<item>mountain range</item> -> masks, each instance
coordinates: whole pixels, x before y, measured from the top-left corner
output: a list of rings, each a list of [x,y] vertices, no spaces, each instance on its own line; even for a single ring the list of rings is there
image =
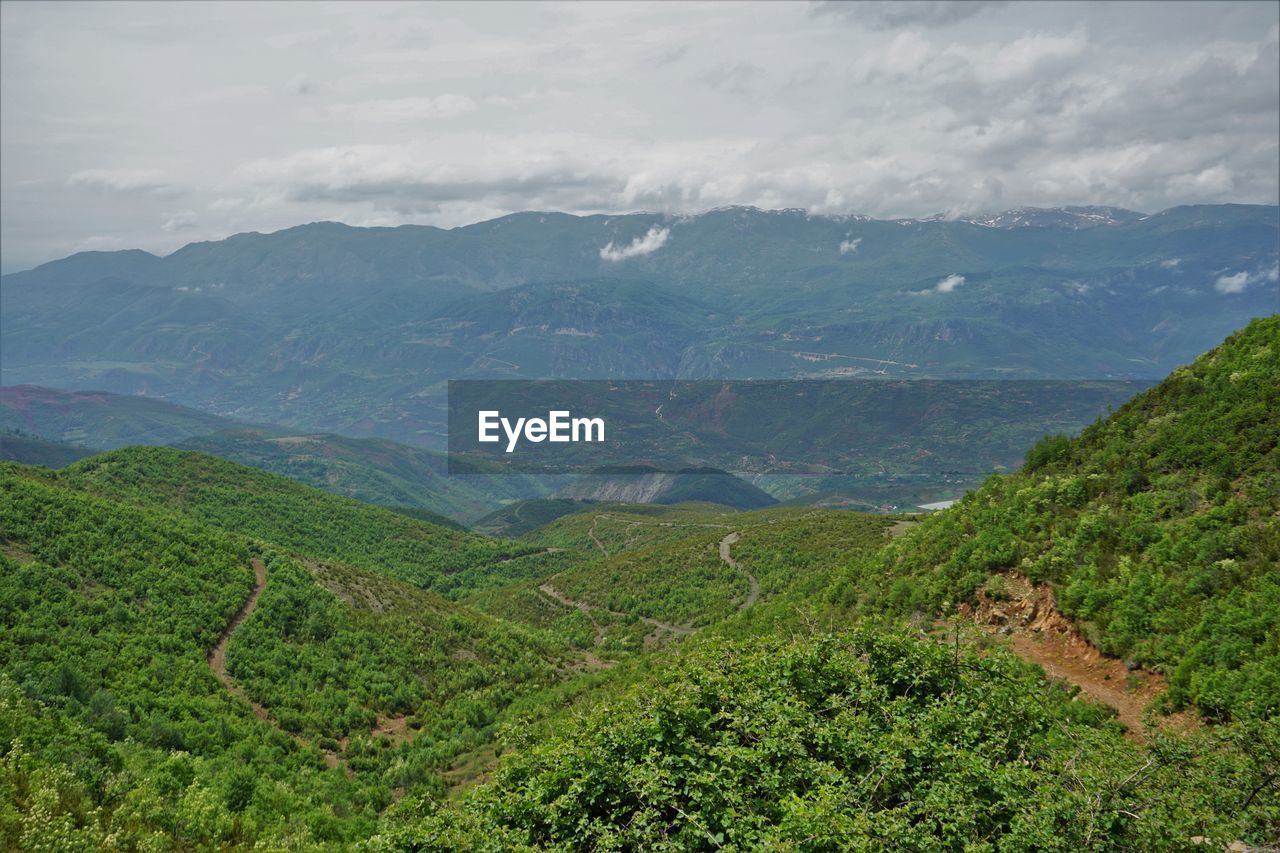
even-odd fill
[[[451,230],[428,227],[361,228],[326,222],[190,245],[162,258],[139,251],[82,253],[0,278],[2,381],[150,395],[240,420],[442,447],[444,381],[455,378],[789,378],[793,377],[1158,378],[1246,323],[1278,308],[1278,209],[1273,206],[1181,206],[1149,216],[1113,208],[1028,209],[969,219],[882,220],[730,207],[695,216],[522,213]]]

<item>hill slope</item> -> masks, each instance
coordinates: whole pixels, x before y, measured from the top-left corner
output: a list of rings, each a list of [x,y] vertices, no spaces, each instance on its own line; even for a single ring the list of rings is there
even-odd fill
[[[36,386],[0,387],[0,427],[19,429],[49,440],[77,444],[96,450],[108,450],[130,445],[165,445],[235,426],[235,421],[152,398],[136,395],[124,395],[93,391],[71,392]]]
[[[444,791],[440,775],[454,754],[488,741],[491,726],[515,699],[558,684],[567,674],[559,644],[402,583],[328,559],[304,565],[283,549],[157,506],[141,506],[79,489],[71,477],[6,463],[0,466],[0,612],[7,629],[0,636],[0,784],[6,808],[0,812],[0,845],[8,849],[100,849],[105,845],[218,847],[339,845],[365,836],[398,790]],[[226,626],[224,687],[211,652]],[[265,586],[256,586],[251,562],[264,573]]]
[[[360,439],[331,434],[275,435],[261,429],[228,429],[176,443],[179,449],[198,451],[282,475],[314,487],[370,503],[392,507],[427,510],[466,524],[492,511],[503,502],[530,498],[543,494],[548,488],[534,479],[506,473],[501,476],[469,475],[449,475],[446,457],[442,453],[416,448],[383,439]]]
[[[316,487],[371,503],[433,512],[466,523],[496,509],[502,502],[539,496],[549,488],[525,477],[447,477],[444,455],[380,439],[359,439],[330,434],[297,435],[282,427],[250,425],[150,397],[90,391],[70,392],[34,386],[0,387],[0,429],[20,430],[50,441],[77,444],[101,451],[133,445],[163,445],[195,450],[280,474]],[[40,464],[38,454],[16,460]],[[64,453],[48,458],[65,459]]]
[[[1253,323],[1076,438],[1049,437],[1031,449],[1023,472],[993,479],[949,510],[925,518],[918,528],[873,559],[854,563],[837,585],[836,601],[857,611],[950,612],[1002,573],[1016,572],[1053,587],[1058,607],[1102,650],[1168,674],[1170,707],[1189,705],[1212,718],[1274,713],[1280,706],[1280,492],[1280,316]]]
[[[90,492],[145,507],[161,507],[238,534],[261,539],[315,559],[334,559],[350,565],[447,594],[523,577],[537,577],[537,547],[499,541],[424,522],[390,510],[313,489],[287,478],[210,456],[167,448],[134,447],[98,454],[64,469],[61,481]]]
[[[11,461],[31,465],[40,465],[52,468],[60,468],[82,458],[92,455],[94,451],[74,444],[47,440],[16,429],[0,428],[0,461]]]
[[[1280,769],[1277,506],[1280,318],[1258,321],[1075,439],[1049,438],[1031,450],[1023,473],[993,479],[952,509],[907,524],[832,510],[590,505],[510,543],[439,527],[210,456],[166,448],[127,448],[85,459],[60,472],[0,463],[0,666],[0,845],[7,848],[188,847],[347,847],[364,840],[374,849],[523,849],[543,847],[891,846],[906,849],[1153,849],[1269,842],[1280,823]],[[1128,739],[1111,715],[997,648],[976,648],[919,631],[935,616],[999,594],[1009,571],[1055,589],[1058,603],[1098,645],[1169,674],[1169,705],[1192,704],[1209,722],[1199,734],[1155,733],[1146,745]],[[454,805],[445,803],[445,777],[476,775],[509,746],[492,779]],[[909,632],[869,618],[875,615],[926,617]]]

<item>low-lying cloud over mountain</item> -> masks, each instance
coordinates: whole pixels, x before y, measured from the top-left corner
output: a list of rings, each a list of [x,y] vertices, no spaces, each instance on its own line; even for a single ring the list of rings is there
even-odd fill
[[[1215,289],[1224,294],[1240,294],[1253,285],[1264,282],[1275,283],[1280,281],[1280,266],[1273,266],[1269,269],[1251,272],[1243,271],[1232,274],[1219,276],[1215,283]]]
[[[1021,4],[928,2],[802,5],[700,6],[584,4],[490,7],[389,3],[313,7],[304,26],[292,6],[154,3],[120,14],[109,5],[3,4],[4,117],[1,129],[4,267],[11,271],[80,249],[134,247],[168,252],[184,242],[329,218],[360,225],[461,224],[517,210],[696,212],[728,204],[909,217],[1070,204],[1114,204],[1148,212],[1197,201],[1276,203],[1280,129],[1280,24],[1275,3]]]
[[[628,258],[650,254],[656,251],[666,243],[670,235],[670,229],[653,226],[642,236],[635,239],[625,246],[616,247],[612,241],[600,250],[600,256],[603,260],[615,262],[624,260]]]

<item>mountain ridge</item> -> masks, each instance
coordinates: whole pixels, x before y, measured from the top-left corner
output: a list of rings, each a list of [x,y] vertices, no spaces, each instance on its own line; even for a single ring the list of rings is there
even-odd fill
[[[644,213],[621,216],[523,213],[449,230],[413,226],[363,229],[329,222],[193,245],[163,258],[137,253],[80,255],[0,278],[0,352],[4,382],[144,394],[293,429],[385,438],[440,449],[446,381],[461,378],[841,378],[848,377],[1157,379],[1251,320],[1280,308],[1280,207],[1225,205],[1178,207],[1140,219],[1090,227],[989,227],[962,221],[890,221],[728,208],[688,217]]]
[[[1116,206],[1102,205],[1027,206],[1007,209],[956,214],[941,212],[921,217],[878,217],[866,214],[832,214],[814,213],[804,208],[763,208],[752,205],[724,205],[696,213],[677,213],[646,211],[576,214],[558,211],[518,211],[484,220],[448,227],[411,223],[389,226],[369,226],[353,225],[337,220],[317,220],[269,231],[252,230],[232,233],[222,237],[190,242],[162,255],[134,248],[112,250],[86,250],[46,261],[29,268],[8,272],[5,276],[31,272],[76,259],[83,261],[106,258],[138,260],[164,260],[186,250],[238,240],[339,229],[356,232],[441,234],[496,229],[507,223],[530,217],[563,217],[578,221],[641,219],[678,223],[692,221],[717,214],[743,212],[766,215],[795,217],[839,223],[939,223],[956,222],[1005,229],[1028,227],[1032,224],[1014,221],[1020,216],[1038,214],[1071,214],[1055,218],[1060,223],[1074,222],[1092,214],[1120,214],[1120,218],[1110,217],[1084,227],[1118,225],[1195,210],[1240,208],[1276,211],[1277,205],[1224,203],[1176,205],[1151,214]]]

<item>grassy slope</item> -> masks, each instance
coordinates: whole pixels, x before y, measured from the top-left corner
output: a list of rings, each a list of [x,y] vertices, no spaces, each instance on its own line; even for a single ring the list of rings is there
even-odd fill
[[[1171,705],[1191,705],[1210,718],[1276,711],[1280,703],[1280,478],[1280,316],[1255,322],[1075,439],[1046,439],[1029,453],[1027,468],[1012,476],[994,477],[952,509],[924,519],[920,527],[877,556],[853,562],[836,587],[835,602],[856,612],[947,612],[968,599],[992,574],[1015,570],[1054,587],[1059,605],[1102,650],[1168,673]]]
[[[539,576],[537,547],[493,540],[423,522],[393,511],[311,489],[287,478],[201,454],[165,448],[127,448],[89,458],[65,470],[67,482],[94,492],[145,506],[167,506],[190,517],[269,542],[314,558],[333,559],[447,594],[514,579]]]
[[[158,505],[139,506],[79,489],[73,477],[8,463],[0,468],[0,606],[7,629],[0,641],[0,786],[11,806],[0,810],[0,846],[20,848],[55,842],[95,848],[109,831],[138,844],[154,832],[183,844],[316,843],[363,837],[397,789],[442,792],[440,773],[458,752],[483,745],[508,706],[557,685],[570,673],[560,641],[492,619],[426,591],[332,560],[306,566],[282,550]],[[229,673],[268,716],[262,719],[218,684],[204,658],[253,586],[248,556],[261,550],[270,574],[256,611],[234,633],[227,655]],[[40,824],[38,802],[55,795],[52,824]],[[344,771],[325,772],[321,749],[335,752]],[[205,809],[206,822],[186,824],[188,808]]]
[[[327,491],[383,506],[424,508],[466,524],[485,514],[502,501],[531,497],[544,491],[532,480],[509,474],[498,476],[448,476],[445,454],[374,438],[360,439],[328,434],[278,436],[259,429],[228,429],[209,435],[191,438],[176,445],[181,449],[198,451],[282,475]]]

